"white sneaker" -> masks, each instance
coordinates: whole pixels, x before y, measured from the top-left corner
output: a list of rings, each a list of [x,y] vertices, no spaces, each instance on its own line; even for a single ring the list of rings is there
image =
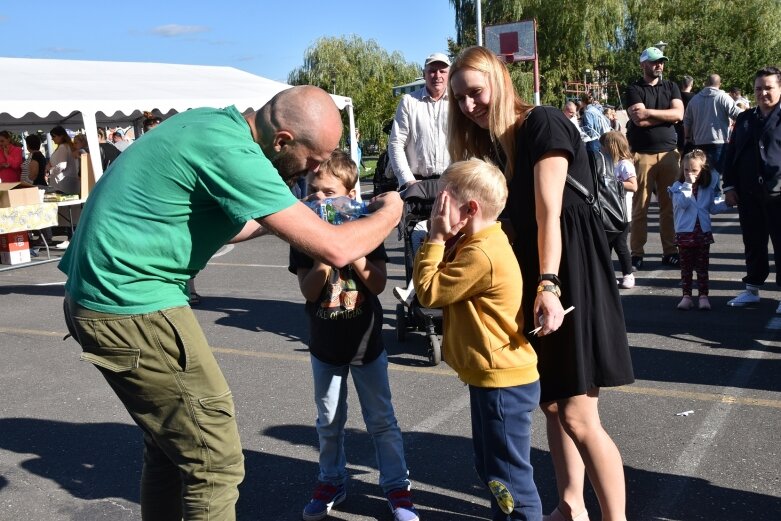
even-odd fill
[[[780,314],[781,316],[781,300],[779,300],[779,302],[778,306],[776,310],[776,314]]]
[[[56,249],[63,250],[67,249],[69,245],[69,241],[67,240],[60,243],[55,246]]]
[[[757,292],[753,292],[749,290],[745,290],[738,295],[727,303],[728,306],[737,307],[741,307],[756,304],[760,302],[760,298]]]
[[[407,307],[411,306],[415,293],[414,288],[407,289],[402,287],[393,287],[393,293],[396,298]]]
[[[623,289],[632,289],[635,285],[635,278],[633,274],[628,274],[623,276],[621,282],[619,282],[619,287]]]

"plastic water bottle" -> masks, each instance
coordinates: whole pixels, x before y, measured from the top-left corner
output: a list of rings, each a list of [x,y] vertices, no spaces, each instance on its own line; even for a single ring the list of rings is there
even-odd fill
[[[332,224],[338,225],[348,221],[354,220],[369,213],[368,208],[365,202],[352,199],[346,196],[339,196],[339,197],[323,199],[321,200],[305,201],[305,204],[311,208],[324,220]]]

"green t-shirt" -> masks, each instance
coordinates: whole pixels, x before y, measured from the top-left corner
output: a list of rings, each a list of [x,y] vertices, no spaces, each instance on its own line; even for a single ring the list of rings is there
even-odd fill
[[[139,139],[122,153],[96,185],[87,202],[70,245],[58,267],[69,277],[65,289],[76,304],[95,311],[120,314],[146,313],[187,304],[186,282],[206,265],[211,256],[240,230],[247,221],[272,214],[291,206],[297,201],[275,169],[252,138],[249,126],[237,109],[231,106],[225,109],[202,108],[190,110],[172,117]]]

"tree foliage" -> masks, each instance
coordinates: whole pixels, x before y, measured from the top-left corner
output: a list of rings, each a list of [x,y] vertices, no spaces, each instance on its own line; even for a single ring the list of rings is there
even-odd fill
[[[613,80],[624,86],[640,76],[638,57],[643,49],[661,40],[667,43],[665,54],[671,58],[665,73],[667,77],[677,81],[685,73],[695,78],[695,85],[702,85],[702,80],[710,73],[721,74],[724,86],[738,86],[751,92],[754,72],[761,67],[778,63],[781,40],[781,0],[743,0],[736,2],[717,2],[707,0],[482,0],[483,26],[507,23],[533,18],[537,20],[542,99],[544,103],[559,104],[563,101],[563,86],[565,81],[580,81],[586,69],[607,68]],[[476,42],[475,0],[450,0],[455,9],[456,40],[449,43],[453,53]],[[532,99],[529,91],[531,64],[523,63],[510,66],[511,74],[523,79],[523,85],[516,83],[524,99]]]
[[[407,62],[399,52],[388,53],[373,40],[364,40],[355,35],[347,37],[326,37],[318,39],[305,53],[303,65],[289,73],[288,82],[294,85],[316,85],[327,91],[352,98],[357,126],[360,130],[362,141],[375,142],[383,144],[386,137],[382,132],[383,123],[393,117],[398,100],[392,96],[392,86],[410,82],[422,74],[421,66]]]

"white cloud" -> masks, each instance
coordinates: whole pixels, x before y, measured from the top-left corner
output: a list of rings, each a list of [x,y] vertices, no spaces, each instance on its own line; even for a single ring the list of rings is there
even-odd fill
[[[209,28],[205,26],[172,24],[163,25],[155,27],[150,31],[158,36],[169,37],[176,37],[184,35],[205,32],[209,31]]]

